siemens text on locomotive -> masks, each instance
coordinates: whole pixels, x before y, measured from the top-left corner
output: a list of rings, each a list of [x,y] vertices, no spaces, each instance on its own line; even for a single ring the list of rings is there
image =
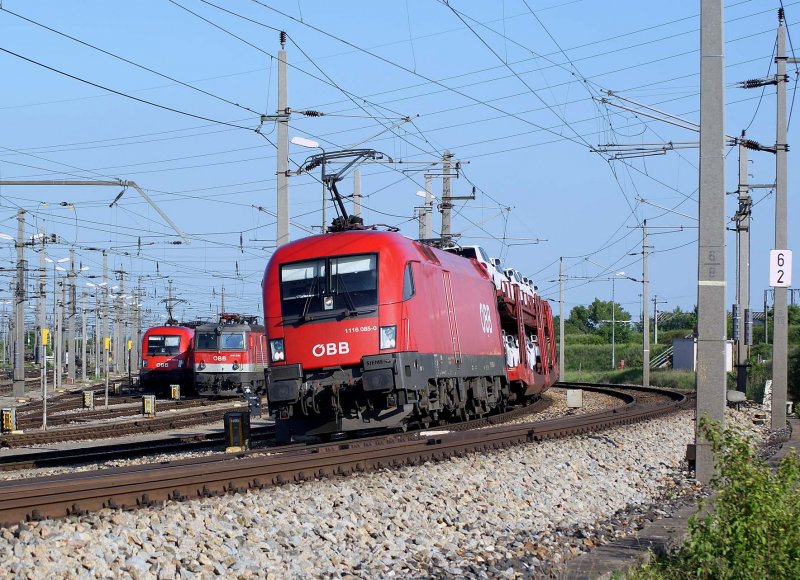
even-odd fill
[[[191,392],[193,383],[193,354],[194,328],[180,325],[166,325],[151,328],[146,331],[142,340],[142,357],[139,374],[140,387],[145,390],[152,391],[160,394],[168,392],[171,384],[179,384],[183,392]]]
[[[278,248],[266,268],[263,284],[265,323],[270,355],[266,386],[270,410],[276,415],[278,437],[285,440],[296,434],[319,435],[384,428],[403,428],[412,423],[423,425],[481,415],[504,408],[507,403],[535,398],[558,379],[550,306],[530,288],[525,290],[502,274],[494,280],[486,262],[427,246],[392,232],[353,230],[308,237]]]
[[[264,391],[265,369],[267,357],[264,327],[257,323],[257,317],[223,313],[217,324],[207,324],[197,327],[195,335],[194,376],[195,391],[202,395],[240,395]]]

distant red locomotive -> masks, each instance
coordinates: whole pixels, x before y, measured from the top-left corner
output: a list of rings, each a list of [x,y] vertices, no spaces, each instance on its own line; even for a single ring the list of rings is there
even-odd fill
[[[270,363],[266,384],[270,410],[276,414],[278,436],[286,441],[294,434],[319,435],[384,428],[402,428],[411,423],[426,425],[441,419],[451,420],[482,415],[505,407],[507,403],[537,396],[557,380],[551,310],[544,299],[518,296],[513,286],[496,289],[485,267],[475,260],[448,253],[391,232],[352,230],[310,237],[279,247],[268,264],[262,286]]]
[[[245,395],[249,393],[263,392],[264,388],[267,355],[266,340],[263,326],[257,324],[257,317],[223,313],[217,324],[207,324],[197,327],[194,362],[194,383],[197,393],[201,395]]]
[[[160,394],[168,392],[171,384],[179,384],[184,392],[191,391],[193,382],[193,355],[194,329],[185,326],[175,325],[152,327],[146,331],[142,340],[142,356],[139,375],[140,385],[142,389],[155,392]]]

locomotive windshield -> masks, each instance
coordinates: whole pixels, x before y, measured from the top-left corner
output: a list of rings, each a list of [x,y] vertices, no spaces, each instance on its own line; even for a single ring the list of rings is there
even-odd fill
[[[244,334],[241,332],[223,332],[221,335],[221,350],[244,350]]]
[[[221,350],[245,350],[245,342],[244,333],[240,331],[226,331],[220,332],[213,330],[214,331],[200,332],[196,334],[196,350],[212,351]]]
[[[156,355],[176,355],[180,353],[180,336],[170,335],[152,335],[148,337],[147,354],[151,356]]]
[[[208,332],[201,332],[197,334],[195,346],[197,350],[218,350],[219,336],[213,331]]]
[[[309,320],[327,314],[343,314],[354,316],[369,312],[373,312],[378,303],[377,280],[377,254],[363,254],[358,255],[323,258],[283,265],[281,269],[281,298],[283,318],[293,321],[298,319]]]

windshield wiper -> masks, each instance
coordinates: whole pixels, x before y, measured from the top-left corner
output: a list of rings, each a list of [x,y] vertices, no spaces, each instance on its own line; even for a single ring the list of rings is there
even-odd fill
[[[311,300],[315,295],[315,290],[320,276],[315,276],[313,281],[307,298],[306,299],[303,310],[301,314],[300,319],[304,322],[310,321],[312,318],[308,314],[310,306]]]
[[[352,315],[359,315],[357,310],[350,294],[344,281],[341,276],[337,274],[337,284],[336,288],[338,293],[340,283],[344,290],[344,294],[346,298],[348,305],[345,309],[345,317],[351,316],[350,312],[356,312]]]

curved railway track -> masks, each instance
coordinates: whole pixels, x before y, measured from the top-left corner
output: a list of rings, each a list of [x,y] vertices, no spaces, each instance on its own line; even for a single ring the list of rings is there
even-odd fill
[[[561,387],[586,389],[615,396],[623,400],[623,405],[604,411],[555,419],[511,424],[490,424],[509,420],[521,410],[464,424],[452,429],[446,426],[435,431],[419,431],[331,443],[289,446],[276,449],[207,456],[163,463],[147,464],[49,477],[9,481],[0,484],[0,524],[9,525],[24,520],[80,514],[104,508],[129,508],[157,503],[170,499],[182,500],[244,491],[292,481],[363,471],[389,466],[409,465],[471,452],[488,450],[593,431],[649,419],[681,409],[687,399],[682,393],[642,387],[561,383]],[[638,393],[644,402],[636,402]]]

